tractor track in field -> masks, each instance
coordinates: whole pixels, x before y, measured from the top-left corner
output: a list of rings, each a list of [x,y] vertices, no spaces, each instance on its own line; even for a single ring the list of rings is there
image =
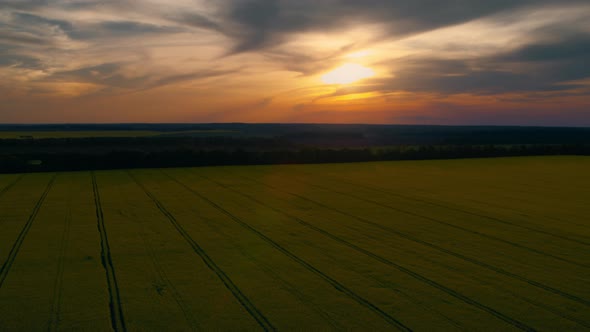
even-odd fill
[[[390,191],[384,188],[369,186],[344,180],[337,177],[333,177],[334,180],[351,185],[363,188],[388,195],[422,203],[443,208],[449,210],[455,211],[499,223],[505,224],[513,227],[525,229],[529,231],[553,237],[583,245],[590,246],[590,243],[568,237],[532,227],[511,222],[498,218],[486,215],[460,208],[437,202],[427,199],[404,195]]]
[[[340,191],[314,184],[300,180],[296,180],[299,182],[329,192],[335,193],[379,206],[401,213],[426,220],[443,225],[469,233],[488,239],[507,244],[514,247],[546,257],[550,257],[557,260],[573,265],[585,268],[590,268],[590,265],[577,262],[564,258],[536,249],[532,248],[510,241],[494,236],[473,230],[460,226],[444,221],[417,213],[394,207],[384,203],[368,199],[346,192]]]
[[[305,199],[321,207],[326,208],[339,213],[377,227],[399,237],[428,247],[468,262],[526,283],[557,295],[590,307],[590,301],[518,275],[477,260],[462,255],[418,239],[412,237],[387,227],[382,227],[378,224],[360,217],[336,209],[310,199]],[[332,239],[336,238],[336,236],[322,229],[315,226],[296,216],[275,208],[260,200],[252,196],[218,182],[202,175],[197,175],[202,178],[206,179],[226,189],[236,193],[289,218]],[[508,290],[503,290],[522,300],[552,313],[564,319],[569,320],[585,327],[590,328],[590,323],[563,314],[543,304],[523,297]],[[262,184],[268,188],[284,192],[299,197],[299,196],[250,179],[251,181]],[[347,246],[351,243],[340,238]],[[459,270],[455,272],[461,273]],[[250,178],[242,177],[248,179]]]
[[[520,216],[528,216],[526,210],[520,210],[516,208],[500,204],[494,204],[489,201],[483,201],[475,199],[472,197],[460,197],[461,200],[469,201],[481,205],[498,209],[509,211]],[[589,229],[588,225],[570,220],[559,219],[551,216],[544,216],[542,217],[553,221],[564,222],[573,226],[581,227],[585,229]],[[588,236],[577,235],[585,239],[583,240],[579,240],[563,235],[557,235],[552,233],[548,233],[559,238],[570,241],[586,245],[590,245],[590,242],[587,242]],[[403,196],[405,195],[389,192],[389,193],[412,200],[420,201],[420,193],[429,193],[423,189],[415,188],[410,188],[418,193],[413,196]],[[425,198],[422,196],[426,203],[431,202],[436,202],[446,207],[450,207],[445,201],[437,200],[433,198]],[[465,208],[457,208],[458,210],[469,213],[474,211],[465,210]],[[377,190],[375,188],[368,186],[367,189]],[[341,181],[346,183],[356,185],[356,184],[346,181]],[[339,180],[341,178],[332,176],[335,180]],[[536,225],[525,221],[529,225],[533,226]],[[483,214],[480,216],[491,217]],[[480,208],[474,207],[476,211]],[[387,188],[379,188],[385,190]]]
[[[302,292],[297,289],[292,283],[286,280],[277,273],[275,271],[269,264],[265,263],[265,261],[255,257],[246,250],[245,251],[243,246],[232,242],[233,247],[250,261],[264,271],[284,289],[296,298],[302,305],[307,306],[314,310],[319,315],[327,321],[329,325],[331,325],[334,330],[344,330],[344,327],[336,320],[329,316],[329,314],[321,306],[314,304],[310,298]],[[219,230],[206,219],[201,219],[203,223],[207,225],[210,229],[210,231],[214,232],[226,238],[231,238],[231,236],[224,232]]]
[[[489,201],[482,201],[475,199],[471,197],[463,197],[462,199],[481,205],[494,208],[495,209],[499,209],[506,210],[521,216],[531,216],[525,213],[530,213],[529,211],[525,211],[517,209],[513,207],[502,205],[490,203]],[[566,223],[573,226],[580,227],[586,229],[590,229],[587,224],[579,223],[571,220],[567,220],[561,219],[551,216],[542,216],[549,220],[556,221],[562,223]],[[579,236],[585,238],[583,239],[588,239],[588,236],[578,235]],[[588,243],[589,242],[581,241],[584,243]]]
[[[589,242],[571,238],[564,235],[560,235],[539,229],[534,227],[534,224],[526,223],[532,226],[526,226],[509,222],[505,220],[478,213],[461,208],[447,205],[446,202],[430,198],[411,196],[392,192],[384,188],[374,187],[360,184],[344,180],[338,176],[332,175],[330,176],[334,181],[338,181],[345,183],[384,193],[414,201],[437,206],[480,217],[502,223],[505,223],[515,227],[520,227],[535,232],[584,245],[590,246]],[[482,204],[497,207],[519,213],[524,212],[509,207],[476,200],[472,198],[463,198],[480,204]],[[587,225],[575,223],[570,221],[569,223],[573,225],[587,227]],[[412,188],[414,190],[420,192],[424,192],[424,189]],[[498,187],[498,189],[505,191],[503,187]],[[555,220],[555,218],[547,217],[550,219]],[[302,173],[306,175],[310,173]]]
[[[179,291],[176,289],[175,285],[171,282],[162,266],[161,265],[153,248],[145,237],[145,233],[142,229],[139,232],[143,242],[147,249],[150,260],[155,270],[159,280],[165,284],[170,290],[171,295],[177,305],[180,309],[182,311],[183,315],[193,331],[199,330],[199,325],[191,313],[191,310],[187,306]]]
[[[31,213],[29,217],[10,250],[9,254],[6,260],[0,269],[0,288],[2,287],[11,268],[30,229],[44,201],[52,187],[55,180],[58,174],[54,174],[48,183],[44,191],[38,200]]]
[[[275,271],[271,266],[255,258],[246,250],[240,250],[241,253],[251,261],[256,263],[258,267],[281,285],[281,287],[294,297],[304,306],[309,307],[325,320],[335,331],[341,331],[345,330],[345,327],[341,325],[338,321],[331,317],[329,315],[324,309],[312,302],[311,298],[300,291],[293,284],[286,280],[277,273]]]
[[[62,302],[62,297],[64,266],[65,255],[67,251],[72,218],[71,213],[69,197],[68,198],[68,213],[64,221],[64,229],[62,233],[60,249],[59,248],[57,273],[55,278],[52,297],[53,301],[51,306],[50,317],[48,328],[49,331],[56,331],[59,329],[60,317],[60,310]]]
[[[407,268],[400,265],[386,258],[369,251],[318,227],[311,224],[295,216],[273,207],[249,195],[219,183],[203,176],[201,176],[222,187],[235,192],[268,208],[289,218],[294,220],[300,224],[317,232],[354,250],[382,263],[394,268],[401,272],[410,276],[435,288],[468,304],[486,312],[500,319],[505,322],[525,331],[534,331],[534,329],[519,321],[503,314],[494,309],[476,301],[458,292]]]
[[[495,266],[450,250],[412,236],[404,233],[392,228],[359,216],[349,213],[301,195],[295,194],[250,178],[242,177],[265,187],[291,195],[312,203],[321,207],[352,218],[369,225],[373,226],[396,236],[438,251],[498,273],[520,281],[560,296],[590,307],[590,301],[586,299],[577,296],[516,274]]]
[[[265,331],[276,331],[276,329],[257,307],[242,292],[233,282],[229,277],[208,255],[205,251],[176,220],[176,219],[151,192],[132,175],[129,173],[132,178],[136,183],[153,202],[159,210],[171,223],[174,227],[185,240],[200,257],[203,261],[217,276],[242,306],[255,320]]]
[[[191,313],[191,310],[189,309],[182,296],[175,286],[170,280],[167,275],[164,268],[163,268],[151,243],[147,238],[144,228],[140,226],[138,233],[143,242],[155,271],[158,279],[170,289],[170,292],[173,299],[182,312],[187,322],[193,331],[199,330],[199,325]],[[138,183],[137,179],[129,172],[126,173],[137,183]]]
[[[9,190],[13,187],[24,178],[25,174],[21,174],[14,180],[5,186],[0,191],[0,197],[1,197]]]
[[[359,304],[372,311],[380,316],[391,325],[403,331],[412,331],[411,329],[376,305],[370,302],[328,275],[294,254],[258,230],[234,215],[219,205],[164,171],[163,173],[173,181],[200,198],[228,217],[239,225],[253,233],[279,251],[309,271],[316,275]]]
[[[575,323],[587,329],[590,329],[590,322],[579,319],[575,317],[572,317],[554,309],[554,308],[547,306],[543,303],[532,299],[527,299],[512,291],[505,289],[502,290],[506,292],[517,298],[534,306],[541,308],[551,313],[564,319]]]
[[[226,187],[226,186],[205,176],[199,175],[199,176],[233,192],[234,192],[274,211],[284,215],[313,230],[316,231],[315,227],[310,225],[306,222],[300,219],[285,212],[275,208],[249,195],[243,193],[230,187]],[[396,293],[422,308],[426,311],[434,314],[440,316],[451,324],[459,329],[463,329],[462,328],[461,324],[449,317],[433,308],[426,306],[421,301],[417,301],[415,297],[412,297],[405,293],[399,290],[392,290]],[[380,284],[383,284],[383,282],[374,277],[366,276],[368,278]]]
[[[104,217],[101,203],[100,194],[94,172],[91,172],[93,190],[96,212],[98,230],[100,235],[101,257],[101,261],[106,273],[107,285],[109,297],[109,304],[111,323],[112,327],[115,332],[126,331],[126,327],[118,284],[117,282],[115,270],[112,259]]]

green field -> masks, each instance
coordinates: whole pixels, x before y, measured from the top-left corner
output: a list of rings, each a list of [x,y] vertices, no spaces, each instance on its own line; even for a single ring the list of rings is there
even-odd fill
[[[88,331],[289,330],[418,330],[481,330],[498,331],[521,330],[572,331],[590,330],[590,157],[533,157],[515,158],[339,164],[102,171],[49,174],[0,175],[0,331],[84,330]]]

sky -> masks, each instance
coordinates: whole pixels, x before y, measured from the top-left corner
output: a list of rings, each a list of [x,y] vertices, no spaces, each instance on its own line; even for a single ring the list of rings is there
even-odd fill
[[[590,126],[590,1],[561,0],[123,0],[0,0],[0,123],[102,123],[125,122],[146,123],[249,122],[501,125]]]

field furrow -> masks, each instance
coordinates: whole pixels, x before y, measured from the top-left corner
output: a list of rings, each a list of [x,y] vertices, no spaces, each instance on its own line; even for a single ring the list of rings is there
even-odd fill
[[[97,227],[100,235],[101,261],[106,273],[107,284],[109,299],[109,304],[111,319],[111,323],[114,331],[126,331],[126,327],[117,280],[115,270],[112,259],[107,230],[105,224],[103,210],[99,191],[94,172],[91,174],[97,221]]]
[[[590,235],[585,216],[589,211],[584,199],[589,193],[582,189],[583,183],[579,181],[579,174],[583,173],[583,166],[574,159],[558,158],[521,158],[489,160],[485,163],[469,161],[447,161],[442,167],[440,163],[428,161],[398,165],[378,163],[372,164],[359,171],[347,165],[330,170],[327,175],[334,176],[345,181],[352,179],[360,183],[377,185],[398,193],[411,194],[436,200],[442,200],[447,204],[470,208],[491,205],[494,209],[483,209],[486,215],[510,219],[518,218],[519,222],[523,222],[559,233],[564,231],[569,236],[577,237],[580,232]],[[556,168],[565,170],[558,175],[545,172],[538,174],[537,170],[547,168],[542,164],[547,161]],[[554,188],[543,190],[533,189],[552,181],[556,183]],[[518,179],[526,179],[527,190],[522,190],[523,185],[515,184]],[[303,172],[293,171],[300,174],[311,174],[309,168]],[[560,204],[538,204],[557,200]],[[570,178],[566,174],[576,174],[577,180]],[[503,209],[511,211],[507,214],[502,214]],[[555,223],[555,217],[559,217],[559,222]],[[571,229],[576,224],[579,228]],[[478,202],[475,206],[471,202]],[[552,222],[545,222],[548,218]]]
[[[387,326],[387,322],[381,320],[349,298],[341,296],[339,291],[318,281],[317,276],[289,259],[285,259],[284,255],[254,234],[245,229],[205,201],[200,200],[177,183],[160,178],[161,172],[150,172],[148,177],[142,173],[137,176],[159,199],[183,226],[190,235],[205,248],[214,261],[220,266],[267,317],[272,317],[270,322],[279,329],[309,328],[328,329],[338,329],[343,326],[357,328],[368,327],[382,329]],[[366,315],[372,320],[364,320]]]
[[[26,174],[18,174],[20,175],[8,176],[2,176],[1,180],[3,186],[0,190],[0,198],[9,190],[19,182],[25,175]]]
[[[279,330],[366,331],[481,331],[590,331],[590,210],[587,203],[590,192],[589,157],[535,157],[470,160],[359,163],[355,164],[243,166],[0,175],[0,330],[5,331],[162,331],[272,331]]]
[[[229,293],[216,276],[199,257],[181,235],[136,182],[126,172],[111,172],[97,175],[98,182],[105,194],[102,202],[106,224],[109,228],[109,239],[114,263],[117,268],[118,280],[121,291],[121,299],[128,329],[132,330],[153,328],[164,329],[168,326],[176,326],[182,330],[208,330],[214,326],[229,329],[239,326],[246,328],[255,326],[255,322],[239,304],[227,298]]]
[[[334,208],[315,202],[316,207],[320,208],[317,218],[309,214],[301,213],[301,210],[309,210],[314,207],[307,205],[296,204],[291,200],[277,200],[280,190],[274,189],[278,192],[271,196],[252,186],[247,186],[252,195],[241,193],[233,188],[225,185],[228,189],[238,193],[289,217],[295,221],[342,242],[342,238],[336,238],[325,230],[330,224],[325,222],[333,217],[334,232],[341,233],[345,236],[356,234],[351,241],[356,242],[372,228],[375,230],[375,234],[386,232],[390,235],[378,239],[373,235],[367,239],[394,246],[401,246],[400,240],[413,248],[413,252],[404,252],[395,258],[416,254],[419,249],[419,257],[412,257],[411,261],[420,260],[432,255],[432,249],[450,256],[454,259],[441,255],[441,261],[455,263],[447,268],[451,271],[463,270],[463,278],[476,278],[473,272],[478,272],[491,280],[498,280],[495,287],[511,294],[516,298],[583,326],[588,326],[587,317],[578,313],[583,313],[585,309],[590,304],[586,299],[562,291],[553,287],[534,281],[480,261],[431,244],[422,240],[408,236],[393,229],[360,217],[344,213]],[[544,291],[552,293],[562,298],[557,298],[549,294],[545,295],[547,302],[556,304],[548,307],[544,301],[539,301],[542,296],[538,291]],[[353,219],[364,224],[360,227],[352,227],[346,220]],[[437,261],[431,261],[424,264],[442,265]],[[528,289],[522,290],[522,286],[533,286],[537,289]],[[479,271],[473,267],[484,267],[488,271]],[[254,197],[259,196],[267,197],[264,202]],[[362,248],[366,255],[374,255]],[[392,242],[391,235],[399,239]],[[414,244],[419,244],[423,248],[416,248]],[[224,180],[233,181],[225,175]],[[342,232],[344,228],[350,228],[350,230]],[[489,272],[493,272],[491,276],[495,278],[490,279]],[[484,278],[481,283],[489,283]],[[322,228],[314,226],[317,222]],[[336,213],[327,213],[326,209]],[[501,277],[493,275],[501,273]],[[562,307],[570,308],[562,311]],[[511,288],[505,285],[515,285]],[[293,207],[302,207],[294,210]],[[307,199],[308,203],[314,201]],[[576,311],[571,308],[578,307]]]
[[[407,211],[407,207],[401,213],[398,208],[383,203],[375,202],[355,194],[345,193],[341,194],[329,189],[320,190],[298,182],[284,181],[283,177],[273,176],[273,187],[292,188],[299,188],[289,192],[299,195],[300,200],[312,199],[327,207],[339,206],[339,211],[342,215],[351,214],[362,214],[364,218],[378,223],[383,227],[391,228],[415,238],[419,238],[428,242],[442,247],[459,249],[459,252],[467,256],[483,254],[491,265],[502,266],[507,264],[514,267],[515,271],[524,276],[538,278],[540,282],[548,284],[560,284],[567,280],[565,287],[572,289],[572,293],[584,291],[585,278],[579,277],[588,273],[588,269],[585,265],[574,262],[570,259],[564,259],[554,254],[544,252],[513,241],[506,241],[496,236],[491,236],[443,221],[422,215],[423,208],[419,212]],[[571,257],[577,260],[588,261],[583,245],[575,249],[571,249]],[[559,270],[580,271],[570,276],[560,275]],[[533,235],[523,234],[520,243],[527,243]],[[518,255],[508,255],[504,253],[521,251]],[[563,247],[557,246],[556,252],[561,253]],[[581,293],[583,297],[588,298],[587,294]],[[386,208],[391,211],[384,214]],[[298,191],[305,193],[304,197]]]
[[[241,227],[250,232],[293,261],[308,271],[320,278],[352,300],[381,317],[386,322],[392,326],[402,330],[409,330],[406,326],[395,318],[377,306],[356,293],[333,278],[323,272],[288,250],[284,247],[249,224],[233,214],[223,207],[193,188],[188,186],[175,178],[170,177],[177,183],[204,201],[229,218]]]
[[[331,193],[332,197],[345,196],[354,200],[363,202],[393,211],[411,218],[417,218],[455,229],[463,233],[468,233],[534,253],[540,256],[550,258],[581,267],[590,268],[590,261],[580,260],[586,257],[571,259],[573,253],[577,253],[582,247],[578,244],[568,246],[561,241],[556,245],[554,239],[532,234],[528,231],[509,229],[504,231],[502,226],[487,224],[473,218],[468,218],[464,216],[458,217],[447,211],[442,213],[431,207],[426,209],[422,206],[418,205],[414,207],[410,203],[397,200],[385,198],[381,195],[371,195],[358,188],[350,186],[345,190],[340,189],[341,185],[333,186],[318,185],[311,182],[296,178],[295,181],[305,184],[320,191]],[[510,239],[525,234],[529,243],[525,244]],[[547,246],[549,250],[539,248]],[[354,188],[354,192],[349,189]]]
[[[97,219],[94,193],[91,174],[83,172],[61,175],[54,190],[61,195],[54,198],[56,207],[62,207],[47,215],[46,228],[39,230],[40,236],[44,233],[47,240],[52,241],[52,264],[57,265],[57,271],[53,277],[53,287],[52,316],[48,330],[88,330],[92,329],[108,331],[112,329],[110,314],[108,286],[104,268],[101,259],[101,242],[100,235],[97,229]],[[59,243],[54,240],[63,237],[65,242]]]
[[[94,237],[96,230],[96,220],[89,177],[77,173],[67,175],[61,174],[56,178],[42,205],[31,227],[3,288],[0,292],[0,300],[12,310],[4,315],[13,324],[12,329],[31,331],[53,331],[67,329],[83,329],[110,330],[107,296],[104,295],[106,282],[100,282],[104,279],[100,266],[98,234]]]
[[[405,194],[401,194],[391,189],[385,189],[376,184],[369,185],[358,182],[352,182],[348,181],[344,178],[333,177],[330,183],[332,185],[336,183],[345,184],[350,188],[359,188],[392,197],[404,203],[414,204],[421,208],[432,208],[433,206],[435,211],[440,210],[439,213],[450,212],[458,212],[457,218],[465,218],[465,216],[473,216],[477,218],[491,223],[491,227],[498,226],[493,223],[500,223],[515,228],[520,228],[529,232],[542,234],[550,241],[555,238],[575,243],[579,245],[590,246],[590,241],[581,240],[544,229],[538,225],[531,224],[521,221],[512,221],[488,215],[481,212],[475,211],[465,208],[455,206],[451,204],[439,201],[435,199],[409,195]],[[358,193],[362,194],[362,191]]]
[[[480,284],[489,284],[486,279],[495,281],[500,279],[495,285],[500,294],[503,292],[513,297],[521,302],[526,306],[532,305],[540,310],[543,310],[552,313],[547,317],[560,317],[582,326],[588,326],[587,318],[584,314],[580,314],[577,310],[585,310],[584,306],[588,305],[587,301],[579,297],[570,294],[566,294],[558,290],[539,283],[532,282],[523,278],[517,278],[516,280],[525,281],[527,286],[533,285],[536,289],[526,289],[524,298],[521,289],[523,285],[516,285],[511,288],[505,286],[506,284],[513,285],[515,280],[508,280],[504,281],[492,274],[492,279],[489,275],[489,271],[483,271],[484,278]],[[439,263],[442,261],[446,263],[454,261],[450,260],[442,255],[441,260],[431,260],[424,258],[432,256],[432,246],[428,246],[416,257],[411,257],[407,263],[410,267],[413,263],[419,267],[433,265],[442,266],[449,271],[440,274],[448,275],[452,273],[464,271],[462,277],[465,278],[477,279],[477,275],[474,274],[473,264],[473,260],[465,260],[461,257],[463,261],[459,261],[455,264],[451,265]],[[340,232],[347,237],[354,233],[353,242],[358,241],[366,231],[367,225],[346,231],[342,233],[342,228],[348,228],[349,224],[345,220],[351,218],[343,218],[342,215],[333,219],[336,233]],[[301,210],[289,210],[295,206],[293,201],[283,202],[280,208],[282,214],[288,215],[284,211],[292,211],[291,217],[301,223],[306,222],[293,215],[296,214],[307,220],[313,220],[314,218],[307,214],[300,214]],[[548,306],[538,299],[542,298],[539,293],[539,290],[549,291],[560,296],[564,296],[568,300],[548,296],[547,300],[558,303],[562,301],[564,306],[567,306],[568,310],[562,310],[562,305]],[[271,195],[267,192],[263,193],[248,185],[248,192],[253,194],[244,196],[254,196],[265,197],[264,205],[276,202],[275,197],[280,195]],[[409,247],[414,248],[410,251],[404,252],[394,256],[397,262],[400,258],[405,261],[406,257],[417,254],[414,243],[424,244],[423,241],[414,241],[417,239],[411,239],[413,243]],[[375,235],[371,235],[370,240],[376,240],[380,243],[386,244],[390,243],[392,247],[400,246],[400,241],[393,241],[386,236],[378,239]],[[318,211],[317,223],[322,227],[328,225],[326,218],[330,218],[330,214],[325,211]],[[377,234],[383,232],[383,227],[376,229]],[[514,274],[505,273],[504,276],[514,277]],[[394,232],[393,235],[399,236],[404,234]],[[399,238],[403,240],[409,240],[403,236]],[[421,260],[426,260],[423,264],[418,263]],[[369,248],[376,247],[372,243]],[[477,268],[475,272],[482,274]],[[301,209],[308,210],[308,206]],[[497,269],[490,270],[497,273]],[[489,264],[484,266],[489,269]],[[225,175],[223,179],[229,179]],[[572,305],[574,308],[578,307],[578,309],[572,309]],[[308,224],[307,227],[314,227]],[[408,241],[401,241],[407,244]],[[439,275],[435,274],[435,279]],[[448,254],[448,251],[442,251]],[[576,301],[577,303],[570,301],[571,300]],[[372,226],[370,222],[368,226]],[[356,217],[357,221],[360,218]],[[461,276],[456,277],[461,279]],[[494,303],[494,300],[489,303]],[[454,255],[457,259],[457,255]]]
[[[385,187],[383,182],[375,182],[375,178],[363,177],[356,177],[357,182],[351,182],[341,175],[332,177],[334,182],[344,183],[353,188],[361,188],[398,198],[402,201],[412,201],[440,208],[459,212],[459,216],[469,215],[533,232],[585,245],[590,245],[590,237],[585,237],[575,230],[590,232],[590,229],[587,224],[570,220],[565,216],[572,211],[580,211],[580,206],[570,209],[564,209],[556,214],[564,219],[556,223],[555,213],[539,213],[546,206],[538,206],[538,199],[547,200],[546,193],[539,197],[528,211],[522,209],[527,206],[515,198],[508,199],[503,195],[497,194],[513,190],[509,187],[493,192],[497,195],[490,197],[482,197],[481,193],[466,195],[465,192],[453,193],[445,187],[444,192],[425,191],[405,188]],[[509,214],[503,214],[502,210],[508,210]],[[548,219],[554,222],[540,222]],[[531,219],[531,211],[536,217]],[[568,197],[568,201],[577,196]],[[494,209],[485,209],[491,205]],[[516,202],[518,207],[511,207]],[[526,196],[534,196],[531,192]],[[510,203],[502,206],[502,202]],[[447,188],[453,188],[452,183]],[[567,227],[560,227],[563,225],[570,225]]]
[[[24,225],[10,249],[8,256],[0,268],[0,288],[1,288],[6,279],[9,272],[30,229],[49,191],[50,191],[55,179],[55,174],[50,180],[45,190],[37,202],[27,220]]]
[[[242,292],[227,275],[224,271],[220,269],[217,265],[207,254],[199,244],[195,242],[176,220],[176,219],[151,192],[132,175],[130,174],[131,178],[141,187],[144,192],[154,203],[162,213],[169,220],[179,233],[187,242],[199,256],[203,261],[218,277],[232,294],[244,308],[256,321],[264,331],[273,331],[275,328],[264,315]]]
[[[489,324],[494,325],[494,320],[477,308],[464,307],[457,311],[457,303],[463,303],[455,297],[446,293],[440,294],[440,301],[432,301],[446,309],[421,306],[414,302],[407,300],[407,293],[417,292],[437,296],[431,285],[427,285],[402,271],[392,271],[391,266],[379,266],[384,263],[367,261],[367,254],[356,252],[345,245],[326,242],[323,236],[287,221],[285,217],[269,209],[257,207],[251,203],[246,202],[232,194],[226,192],[221,188],[216,188],[190,177],[182,177],[188,182],[204,189],[209,197],[231,197],[225,207],[254,225],[269,236],[287,250],[291,250],[296,254],[324,267],[339,279],[350,281],[350,287],[359,287],[364,292],[362,296],[373,297],[372,302],[382,303],[388,307],[388,312],[395,312],[396,316],[413,318],[419,312],[430,317],[432,322],[440,318],[442,326],[447,325],[446,329],[450,328],[449,324],[456,321],[452,316],[458,313],[489,320]],[[395,275],[394,280],[409,280],[407,287],[411,287],[412,291],[398,288],[387,279],[383,279],[377,271],[391,276]],[[419,320],[405,323],[411,328],[420,325]],[[365,291],[374,287],[381,290],[377,293]],[[376,271],[370,274],[364,273],[367,269]],[[464,326],[469,326],[470,322],[463,321]],[[269,223],[280,227],[268,227]],[[454,308],[449,310],[447,303]],[[497,322],[500,326],[507,327]]]
[[[356,245],[346,240],[313,225],[295,216],[278,209],[274,208],[266,203],[257,199],[253,196],[234,190],[218,182],[212,181],[223,187],[231,190],[257,203],[283,215],[321,234],[350,248],[382,263],[393,267],[400,271],[409,275],[416,279],[421,281],[450,295],[468,304],[476,307],[513,325],[518,328],[525,330],[531,330],[533,329],[520,322],[499,312],[494,309],[465,296],[462,294],[434,281],[423,276],[394,262]]]
[[[59,239],[59,249],[57,263],[57,271],[53,285],[52,296],[53,300],[51,306],[48,331],[57,331],[59,328],[61,310],[60,309],[63,300],[62,296],[63,292],[63,287],[65,263],[66,256],[70,239],[72,217],[71,213],[70,198],[66,197],[65,217],[63,219],[63,231],[61,236]]]

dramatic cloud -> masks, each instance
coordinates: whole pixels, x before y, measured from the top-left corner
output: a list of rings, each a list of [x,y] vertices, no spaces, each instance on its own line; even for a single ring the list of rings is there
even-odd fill
[[[386,91],[394,91],[435,92],[449,94],[469,93],[478,94],[492,94],[521,92],[566,90],[585,86],[574,81],[590,77],[590,67],[587,63],[590,56],[590,34],[550,42],[542,41],[531,44],[527,44],[509,52],[500,51],[497,55],[486,57],[476,57],[453,59],[443,59],[430,57],[422,58],[406,58],[391,62],[390,66],[396,69],[392,73],[392,77],[384,79],[376,79],[373,86]]]
[[[314,0],[285,1],[274,0],[240,0],[225,2],[221,9],[228,27],[227,34],[237,39],[236,52],[252,50],[266,47],[285,40],[291,34],[307,31],[331,31],[362,24],[381,24],[385,28],[383,37],[397,38],[442,27],[463,23],[493,14],[512,11],[532,6],[565,5],[584,2],[580,1],[507,0],[490,1],[484,0],[457,0],[443,1],[421,0],[399,2],[387,0],[369,0],[365,1],[345,0],[318,1]]]
[[[338,121],[346,119],[363,122],[392,122],[406,120],[435,123],[470,123],[478,119],[505,119],[505,123],[514,123],[513,112],[519,112],[522,124],[537,114],[552,124],[556,118],[573,119],[570,124],[580,124],[579,117],[589,115],[590,77],[590,3],[573,0],[448,0],[442,1],[332,0],[0,0],[0,119],[25,122],[51,119],[43,109],[50,108],[56,122],[89,119],[96,105],[109,105],[113,121]],[[348,63],[358,64],[375,70],[375,77],[344,85],[326,85],[319,79],[323,74]],[[486,111],[486,117],[468,117],[469,109]],[[145,117],[136,109],[151,109]],[[71,109],[81,109],[74,117]]]

